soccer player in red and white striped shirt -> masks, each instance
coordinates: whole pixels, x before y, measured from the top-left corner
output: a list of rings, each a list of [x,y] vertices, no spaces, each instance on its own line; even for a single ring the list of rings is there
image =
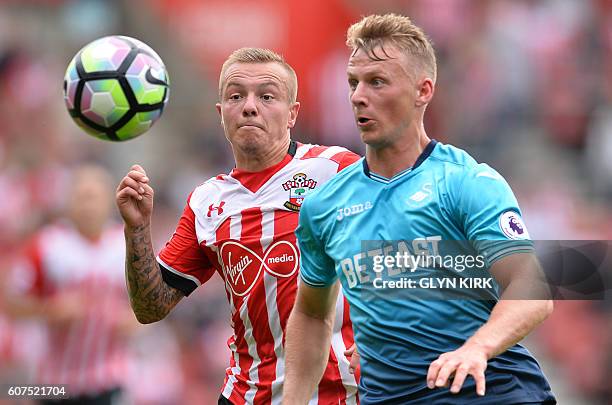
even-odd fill
[[[143,168],[135,164],[117,188],[117,204],[124,220],[127,249],[127,281],[132,307],[138,319],[145,324],[163,319],[177,303],[216,273],[223,278],[231,310],[231,320],[234,332],[228,341],[231,355],[219,404],[280,404],[285,373],[284,330],[296,296],[300,255],[294,234],[302,201],[311,192],[330,179],[336,173],[357,160],[358,156],[343,148],[300,144],[290,140],[290,130],[296,122],[299,108],[295,71],[278,55],[265,49],[243,48],[233,53],[224,64],[220,76],[218,112],[235,157],[236,167],[227,175],[220,175],[205,182],[191,193],[175,233],[156,258],[152,248],[150,227],[154,193]],[[310,404],[357,404],[356,376],[349,371],[349,362],[344,352],[354,344],[346,300],[341,296],[337,301],[331,348],[321,348],[321,353],[328,357],[327,367]]]
[[[39,319],[43,321],[46,333],[46,349],[41,359],[34,384],[66,384],[66,392],[73,400],[92,401],[109,404],[120,395],[128,370],[128,356],[126,352],[129,334],[137,325],[130,312],[125,293],[123,270],[124,250],[122,230],[119,224],[109,222],[112,205],[113,185],[109,174],[100,167],[88,166],[77,169],[71,180],[66,221],[59,221],[40,230],[29,244],[23,257],[13,269],[4,299],[7,312],[19,319]]]

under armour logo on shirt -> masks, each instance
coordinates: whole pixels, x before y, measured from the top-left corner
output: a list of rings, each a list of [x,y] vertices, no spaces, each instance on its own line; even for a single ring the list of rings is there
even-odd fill
[[[223,213],[223,207],[225,203],[224,201],[221,201],[219,205],[215,207],[214,204],[210,204],[207,215],[209,217],[211,217],[213,211],[217,211],[216,212],[218,215]]]

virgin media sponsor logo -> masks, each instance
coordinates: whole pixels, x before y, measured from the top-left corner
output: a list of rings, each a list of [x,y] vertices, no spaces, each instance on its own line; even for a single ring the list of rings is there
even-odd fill
[[[298,252],[295,246],[287,241],[278,241],[268,247],[262,257],[251,249],[237,241],[230,240],[224,243],[219,252],[220,260],[224,270],[226,283],[234,295],[239,296],[243,296],[249,293],[260,278],[264,270],[271,275],[278,278],[287,278],[293,276],[296,272],[298,268]]]

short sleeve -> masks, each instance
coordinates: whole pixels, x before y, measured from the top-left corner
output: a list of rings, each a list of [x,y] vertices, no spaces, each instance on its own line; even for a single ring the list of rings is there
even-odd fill
[[[187,296],[192,293],[195,289],[208,280],[214,273],[214,268],[198,242],[195,226],[196,217],[189,204],[189,199],[173,235],[158,255],[157,260],[160,265],[164,281],[169,285],[181,291]]]
[[[300,268],[300,278],[308,285],[314,287],[325,287],[333,284],[336,280],[335,263],[325,252],[325,246],[321,239],[320,230],[314,223],[311,211],[313,202],[316,203],[316,199],[310,198],[305,199],[300,210],[299,223],[296,232],[301,257]]]
[[[501,258],[514,253],[533,252],[534,248],[527,229],[522,219],[522,215],[516,199],[509,185],[501,175],[486,164],[479,164],[465,175],[458,191],[460,196],[457,206],[459,219],[467,239],[472,242],[477,251],[485,257],[489,266]]]

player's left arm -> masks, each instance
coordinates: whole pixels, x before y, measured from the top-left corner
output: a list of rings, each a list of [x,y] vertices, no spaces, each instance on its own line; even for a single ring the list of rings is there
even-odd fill
[[[484,253],[490,264],[489,271],[494,276],[502,291],[501,298],[494,307],[487,321],[457,350],[443,354],[430,365],[427,375],[427,384],[429,388],[446,386],[452,376],[451,392],[458,394],[468,374],[475,378],[477,395],[485,395],[485,372],[488,360],[502,353],[525,337],[552,312],[553,306],[540,265],[533,251],[533,246],[529,239],[529,235],[521,219],[517,201],[510,187],[501,175],[486,165],[479,165],[465,175],[462,183],[455,183],[457,187],[452,194],[456,197],[450,204],[455,208],[454,216],[463,227],[466,239],[472,242],[480,254]],[[514,231],[506,226],[512,218],[518,225]]]
[[[321,205],[316,200],[316,194],[305,199],[300,211],[299,224],[296,230],[296,234],[301,255],[300,260],[300,281],[296,301],[286,326],[286,370],[283,391],[283,404],[304,404],[308,403],[323,374],[328,360],[333,327],[334,311],[339,289],[334,260],[326,252],[326,239],[322,234],[324,226],[321,221],[326,217],[315,208]]]
[[[531,253],[517,253],[505,257],[494,263],[490,270],[503,290],[500,301],[494,306],[489,319],[482,327],[457,350],[443,354],[430,365],[427,376],[427,384],[429,388],[442,387],[448,385],[450,377],[454,375],[450,391],[458,394],[468,374],[475,378],[477,395],[485,395],[485,378],[484,374],[488,360],[502,353],[525,337],[553,311],[553,300],[517,300],[516,297],[525,296],[525,288],[533,287],[533,280],[535,275],[541,272],[537,258]]]

